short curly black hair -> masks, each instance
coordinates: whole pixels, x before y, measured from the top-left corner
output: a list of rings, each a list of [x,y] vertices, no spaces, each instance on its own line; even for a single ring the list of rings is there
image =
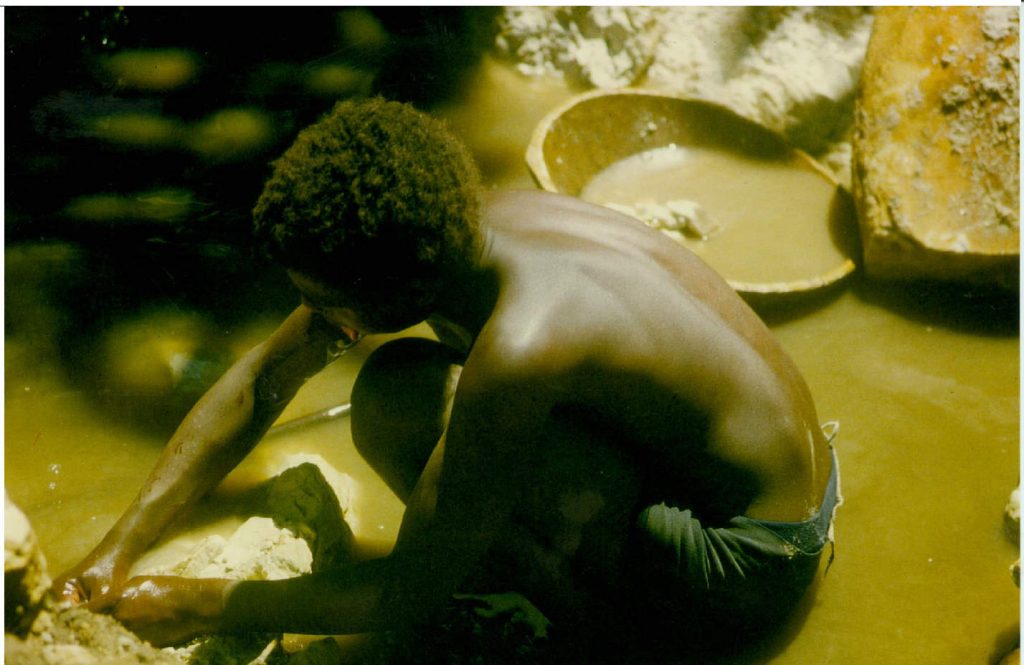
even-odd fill
[[[306,274],[347,295],[347,303],[370,320],[382,309],[416,309],[405,316],[412,319],[429,313],[441,278],[451,268],[476,257],[479,248],[478,221],[479,172],[465,147],[440,121],[406,104],[376,98],[340,102],[323,119],[301,131],[289,149],[273,165],[273,171],[254,209],[254,229],[257,241],[270,257],[290,269]],[[382,320],[377,327],[394,328],[398,323]]]

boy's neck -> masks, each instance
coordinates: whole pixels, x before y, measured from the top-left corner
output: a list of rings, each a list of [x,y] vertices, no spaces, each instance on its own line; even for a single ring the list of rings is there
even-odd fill
[[[496,274],[491,270],[475,266],[450,275],[434,313],[426,320],[429,324],[449,331],[459,338],[468,347],[476,337],[491,315],[497,299],[498,286]]]

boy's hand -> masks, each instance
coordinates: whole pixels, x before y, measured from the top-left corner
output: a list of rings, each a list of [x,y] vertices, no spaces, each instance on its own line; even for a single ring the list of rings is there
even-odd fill
[[[478,604],[474,611],[479,615],[486,618],[491,618],[501,615],[506,615],[525,623],[531,628],[536,638],[543,638],[547,636],[551,623],[536,606],[531,603],[524,595],[513,592],[498,594],[453,594],[454,599],[467,601]]]
[[[119,621],[142,638],[159,647],[185,642],[197,636],[216,632],[223,609],[225,595],[232,581],[224,579],[191,579],[168,576],[141,576],[133,578],[126,583],[119,597],[112,605],[111,614]]]
[[[90,557],[55,580],[50,590],[60,601],[69,601],[75,605],[84,604],[92,610],[101,610],[116,601],[125,577],[122,567],[116,564],[114,556]]]

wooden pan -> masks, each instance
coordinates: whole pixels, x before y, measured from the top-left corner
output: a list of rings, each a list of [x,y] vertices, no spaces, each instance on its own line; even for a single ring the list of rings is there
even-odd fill
[[[632,155],[660,147],[705,148],[739,154],[770,166],[783,165],[809,171],[827,187],[822,209],[809,216],[806,229],[788,229],[806,247],[794,247],[796,252],[821,252],[821,260],[805,273],[795,274],[782,252],[761,252],[748,258],[760,265],[758,279],[734,273],[715,264],[713,252],[704,257],[736,290],[746,294],[782,294],[812,291],[834,284],[856,270],[852,258],[857,252],[857,229],[853,204],[828,171],[806,154],[789,146],[780,136],[714,103],[647,90],[630,89],[611,91],[593,91],[576,96],[549,113],[536,127],[525,157],[536,183],[545,190],[577,196],[594,176],[608,166]],[[768,225],[755,223],[737,224],[736,232],[770,235],[776,232]],[[751,248],[761,245],[752,238]],[[748,257],[734,257],[745,263]]]

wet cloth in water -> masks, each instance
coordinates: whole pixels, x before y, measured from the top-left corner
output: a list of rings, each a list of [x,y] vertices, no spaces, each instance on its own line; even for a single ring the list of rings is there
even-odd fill
[[[788,616],[815,576],[822,550],[833,541],[832,524],[835,511],[842,501],[839,486],[839,471],[835,451],[831,448],[832,467],[826,491],[817,514],[801,522],[775,522],[735,516],[724,527],[707,527],[688,509],[684,510],[661,503],[644,509],[637,519],[638,565],[644,569],[646,603],[652,602],[666,610],[671,606],[689,618],[721,627],[729,625],[735,628],[765,627]]]

